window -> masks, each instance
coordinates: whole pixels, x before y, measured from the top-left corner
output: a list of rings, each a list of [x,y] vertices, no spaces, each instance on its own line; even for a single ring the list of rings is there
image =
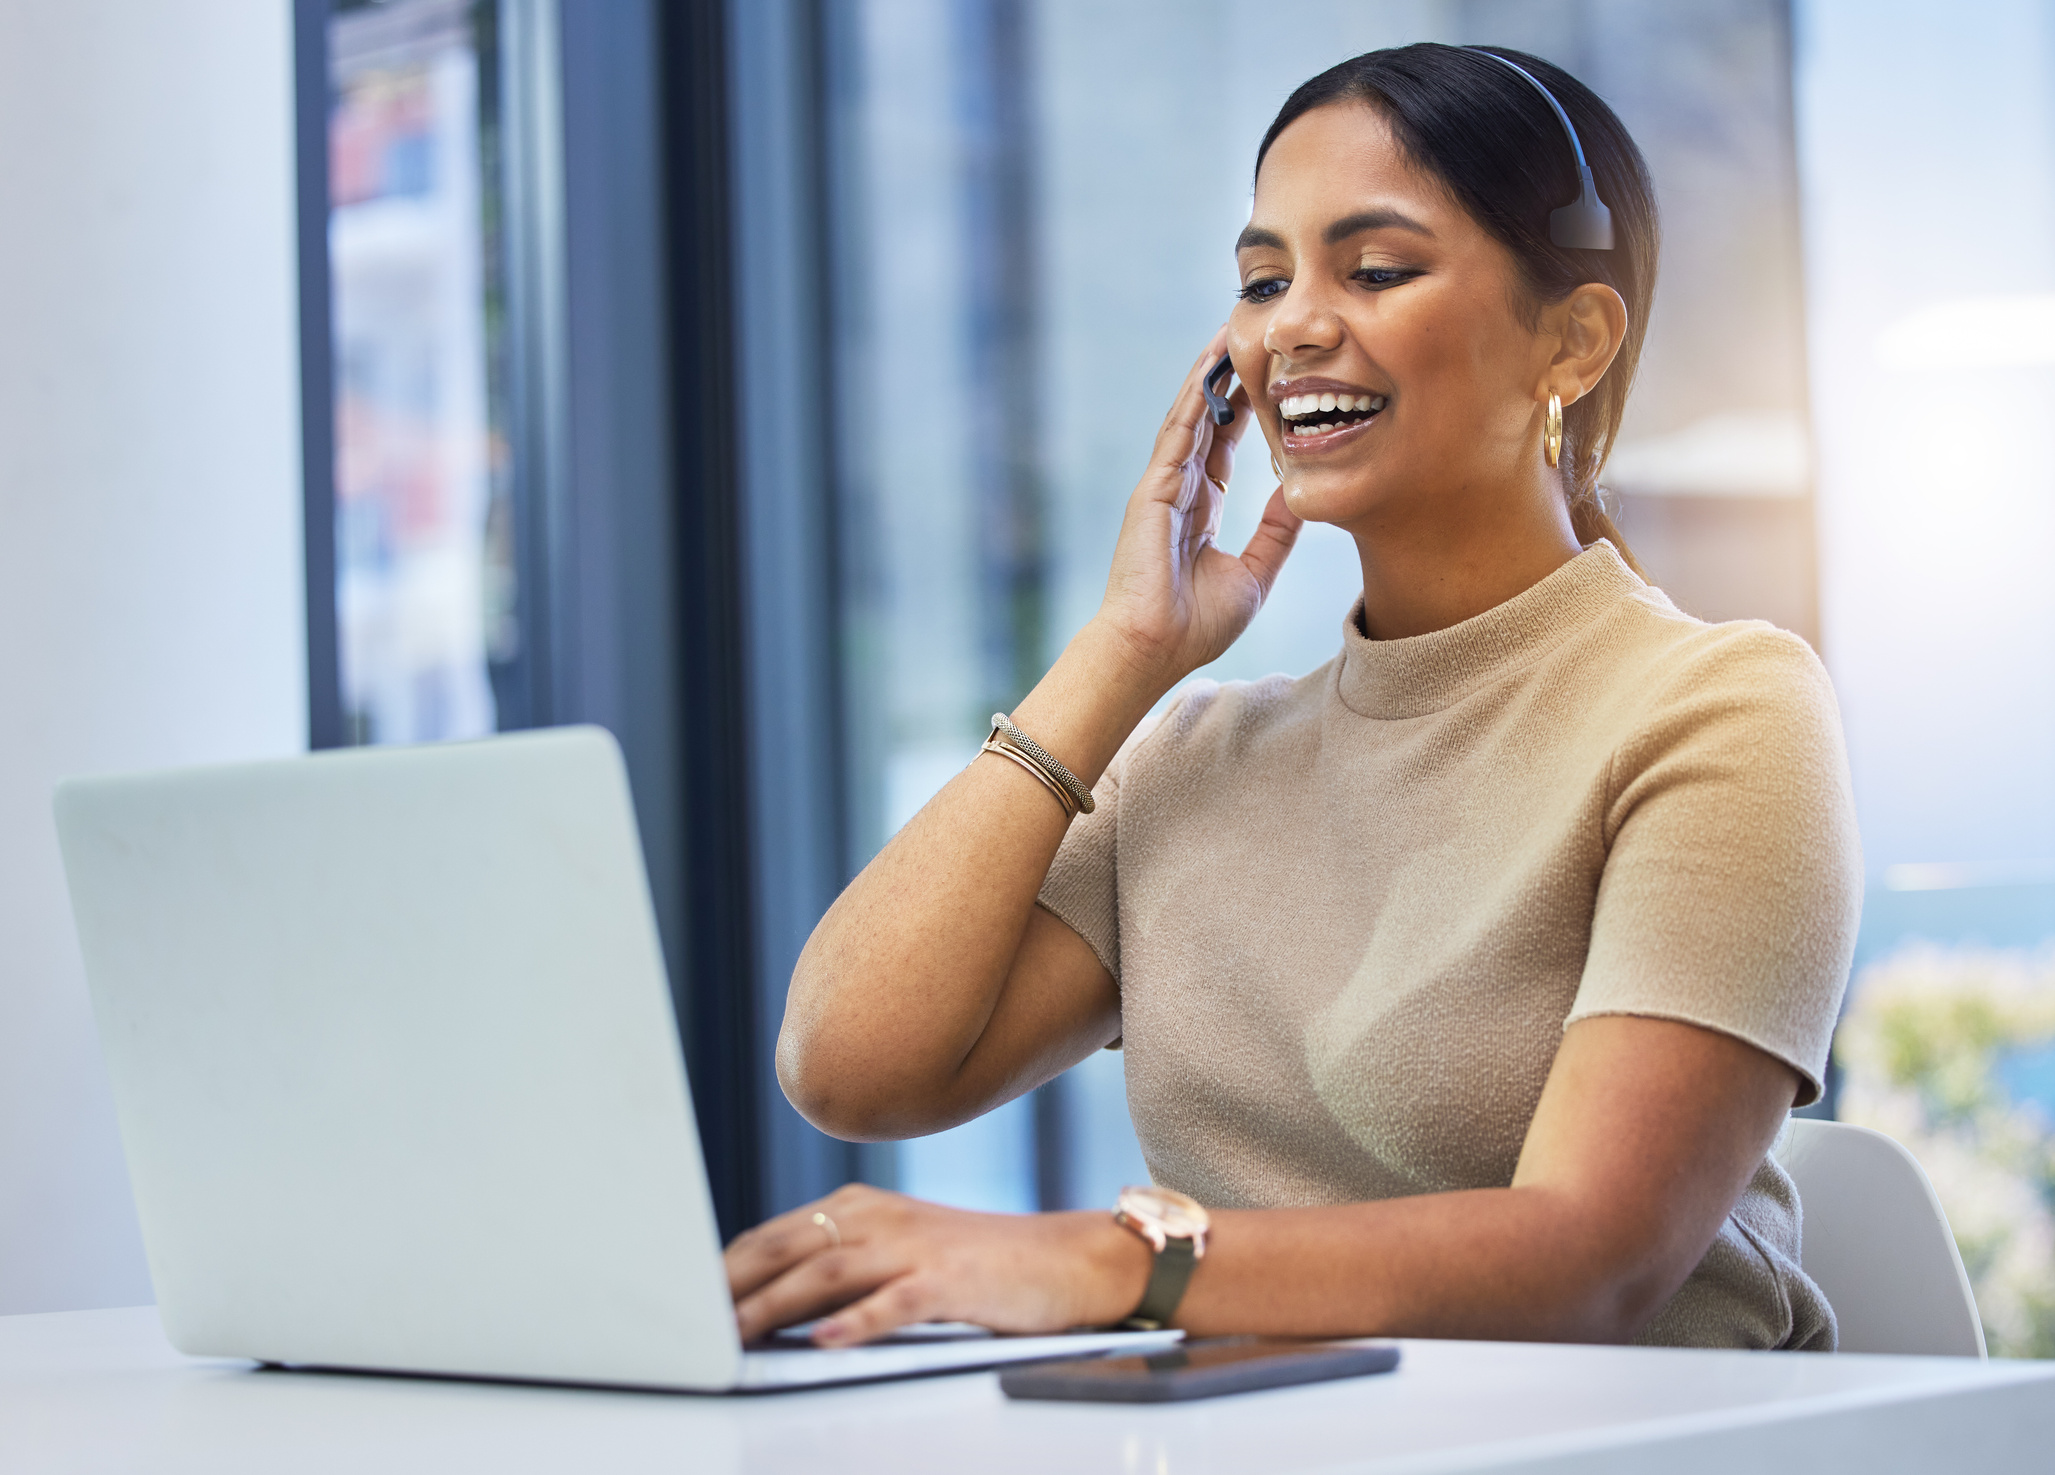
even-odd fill
[[[497,108],[493,5],[464,0],[339,4],[330,20],[329,213],[335,448],[335,592],[344,737],[351,742],[406,742],[481,735],[499,726],[494,672],[511,664],[519,649],[503,347],[504,293],[495,236]]]
[[[1945,27],[1911,4],[1810,0],[1797,6],[1799,111],[1814,354],[1825,638],[1847,728],[1870,885],[1837,1055],[1842,1071],[1839,1116],[1895,1135],[1927,1166],[1957,1236],[1994,1356],[2055,1356],[2055,802],[2055,580],[2055,463],[2045,425],[2055,378],[2055,257],[2047,224],[2055,205],[2055,29],[2045,5],[1976,6]],[[1907,273],[1908,180],[1924,217],[1971,221],[1936,271]]]

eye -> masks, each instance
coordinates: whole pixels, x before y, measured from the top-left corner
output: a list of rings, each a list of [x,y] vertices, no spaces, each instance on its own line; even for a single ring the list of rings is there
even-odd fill
[[[1415,273],[1406,269],[1382,267],[1364,267],[1353,273],[1353,279],[1373,288],[1382,289],[1410,279]]]
[[[1282,294],[1289,287],[1289,279],[1280,277],[1252,280],[1235,294],[1243,301],[1255,303],[1267,302]]]

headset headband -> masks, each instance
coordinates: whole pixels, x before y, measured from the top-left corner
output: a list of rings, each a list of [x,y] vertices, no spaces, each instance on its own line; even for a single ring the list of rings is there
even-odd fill
[[[1609,250],[1615,245],[1610,210],[1600,199],[1580,141],[1571,120],[1551,91],[1535,76],[1510,59],[1479,47],[1462,48],[1490,58],[1509,68],[1538,90],[1556,115],[1573,150],[1581,185],[1579,199],[1550,212],[1550,238],[1557,246],[1574,249]]]

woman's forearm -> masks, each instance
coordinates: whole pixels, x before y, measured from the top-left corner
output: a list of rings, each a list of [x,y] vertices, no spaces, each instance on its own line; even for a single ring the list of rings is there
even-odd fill
[[[1610,1233],[1606,1220],[1564,1194],[1539,1186],[1453,1192],[1325,1208],[1215,1213],[1212,1241],[1180,1307],[1177,1323],[1195,1336],[1230,1332],[1301,1336],[1379,1335],[1557,1341],[1622,1341],[1630,1338],[1675,1290],[1682,1277],[1642,1252],[1645,1239]]]
[[[1633,1337],[1703,1255],[1703,1244],[1675,1248],[1572,1195],[1539,1186],[1457,1192],[1331,1207],[1216,1212],[1211,1242],[1172,1321],[1194,1335],[1362,1336],[1387,1335],[1523,1340],[1620,1341]],[[743,1336],[824,1316],[814,1335],[829,1346],[865,1341],[917,1320],[969,1320],[1004,1331],[1035,1332],[1117,1324],[1137,1310],[1152,1269],[1149,1246],[1104,1210],[1018,1215],[970,1213],[852,1184],[819,1204],[840,1226],[842,1245],[828,1250],[807,1205],[737,1239],[726,1256]]]
[[[838,899],[811,937],[793,977],[778,1052],[780,1081],[804,1114],[828,1130],[854,1137],[899,1136],[949,1125],[1010,1095],[1010,1084],[994,1077],[965,1079],[965,1068],[991,1021],[1022,944],[1035,899],[1069,824],[1063,809],[1032,776],[1004,758],[986,757],[961,772],[893,838]],[[1172,679],[1150,667],[1119,635],[1097,622],[1085,628],[1013,714],[1017,724],[1089,786]]]
[[[1567,1028],[1509,1187],[1447,1192],[1321,1208],[1215,1212],[1211,1242],[1179,1308],[1178,1323],[1196,1334],[1369,1335],[1620,1341],[1635,1335],[1686,1279],[1770,1149],[1799,1083],[1789,1065],[1732,1036],[1673,1021],[1602,1015]],[[1101,1272],[1100,1305],[1139,1295],[1139,1288]]]

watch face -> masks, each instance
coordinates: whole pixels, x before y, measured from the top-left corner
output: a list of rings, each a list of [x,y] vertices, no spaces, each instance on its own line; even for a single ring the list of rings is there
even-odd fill
[[[1172,1190],[1151,1186],[1124,1188],[1119,1199],[1119,1209],[1132,1217],[1160,1228],[1167,1238],[1202,1238],[1210,1227],[1210,1218],[1204,1207],[1190,1197]]]

